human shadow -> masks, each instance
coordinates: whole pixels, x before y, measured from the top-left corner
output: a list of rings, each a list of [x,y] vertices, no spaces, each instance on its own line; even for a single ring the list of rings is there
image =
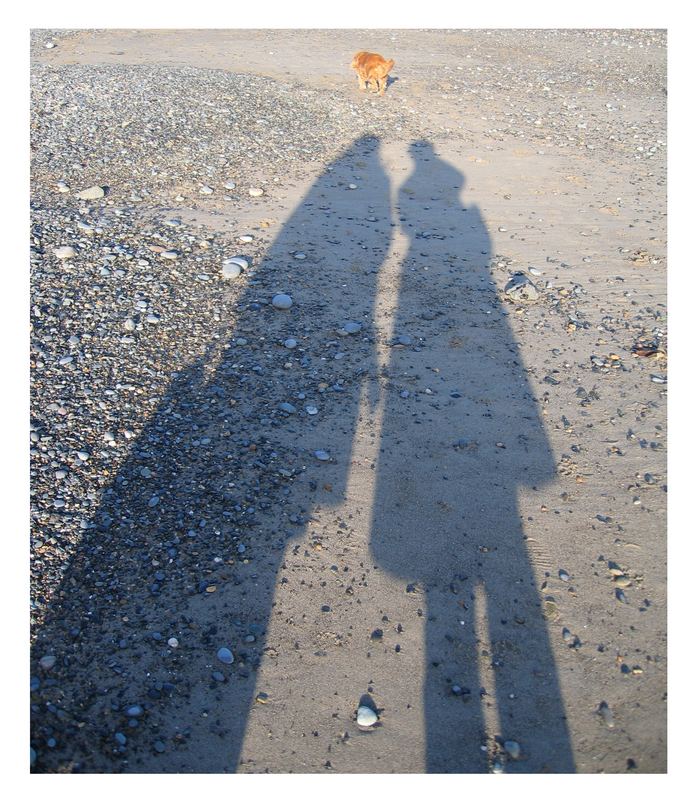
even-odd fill
[[[304,471],[322,442],[318,430],[324,406],[331,405],[341,421],[333,452],[350,453],[362,384],[374,375],[373,309],[376,280],[391,243],[389,182],[380,161],[378,138],[362,136],[320,175],[283,227],[236,303],[234,330],[211,345],[206,356],[174,373],[169,389],[133,445],[78,544],[31,649],[31,741],[38,755],[35,772],[233,772],[238,769],[249,712],[257,699],[256,672],[262,658],[273,658],[265,638],[276,585],[288,544],[303,534],[308,511],[296,497],[311,498],[316,487]],[[348,457],[330,465],[336,496],[343,494]],[[277,311],[269,301],[278,291],[289,291],[295,303],[289,311]],[[362,326],[359,337],[347,333],[353,346],[338,346],[349,320]],[[39,664],[47,654],[56,660],[49,670]],[[360,292],[344,291],[349,280]]]
[[[554,478],[554,460],[514,337],[489,270],[491,241],[479,209],[461,205],[465,176],[436,155],[430,142],[412,144],[413,171],[399,192],[399,220],[411,244],[402,266],[395,312],[395,335],[388,371],[391,387],[386,395],[371,532],[371,549],[376,564],[409,583],[406,591],[424,595],[426,630],[423,698],[427,746],[427,772],[488,772],[494,757],[510,772],[573,772],[574,762],[559,681],[519,513],[517,494],[519,487],[537,487]],[[486,731],[500,740],[492,747]]]

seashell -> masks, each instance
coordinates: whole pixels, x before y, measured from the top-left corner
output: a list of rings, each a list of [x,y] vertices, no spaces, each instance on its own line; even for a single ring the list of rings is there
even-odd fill
[[[357,724],[362,727],[371,727],[378,721],[378,717],[374,710],[366,706],[359,706],[357,713]]]

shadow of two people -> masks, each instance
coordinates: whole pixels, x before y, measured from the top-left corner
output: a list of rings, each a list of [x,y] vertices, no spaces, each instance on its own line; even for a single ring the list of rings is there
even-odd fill
[[[273,416],[288,388],[273,370],[254,370],[256,337],[281,342],[288,330],[288,319],[255,301],[261,287],[249,285],[237,304],[234,348],[224,349],[211,377],[204,359],[178,373],[112,483],[70,563],[32,648],[32,668],[44,652],[56,653],[55,682],[32,707],[32,744],[61,729],[60,745],[43,756],[36,768],[42,771],[234,772],[238,765],[276,587],[288,545],[303,535],[303,514],[291,515],[288,505],[297,491],[282,477],[291,463],[299,468],[310,441],[320,430],[331,431],[333,497],[343,502],[364,388],[382,417],[369,549],[375,564],[423,592],[426,607],[423,688],[425,765],[428,772],[477,772],[489,770],[487,706],[495,706],[501,738],[521,741],[523,754],[512,770],[572,772],[573,760],[560,687],[517,506],[518,487],[538,485],[554,477],[554,461],[511,330],[497,297],[489,268],[491,242],[479,209],[460,204],[465,176],[437,156],[429,142],[412,143],[413,170],[399,192],[399,223],[410,244],[394,292],[394,331],[422,330],[426,345],[413,338],[391,349],[387,372],[395,386],[382,393],[377,385],[378,278],[393,241],[389,178],[382,164],[379,139],[363,136],[346,149],[316,181],[280,232],[257,271],[263,288],[264,267],[310,246],[321,264],[295,266],[298,294],[309,285],[323,302],[305,303],[304,334],[334,329],[338,318],[360,320],[363,346],[350,374],[309,351],[297,361],[309,375],[334,381],[336,400],[314,429]],[[163,657],[159,629],[185,630],[189,654]],[[235,641],[235,664],[225,671],[213,658],[218,645]],[[224,565],[245,540],[256,554],[251,564]],[[399,390],[397,385],[421,387],[423,373],[437,363],[428,391]],[[206,592],[216,568],[228,571],[217,593]],[[361,170],[360,192],[345,191],[357,163]],[[312,491],[298,483],[304,511],[314,503]],[[267,411],[266,426],[245,425]],[[50,698],[60,704],[62,719],[48,707]],[[161,504],[150,507],[154,481]]]

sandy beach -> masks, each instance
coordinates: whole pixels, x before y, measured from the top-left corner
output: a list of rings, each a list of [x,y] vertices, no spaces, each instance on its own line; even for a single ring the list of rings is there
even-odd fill
[[[31,31],[31,770],[40,773],[664,773],[667,769],[667,32],[646,30],[215,30]],[[349,62],[358,49],[395,59],[384,97],[360,89]]]

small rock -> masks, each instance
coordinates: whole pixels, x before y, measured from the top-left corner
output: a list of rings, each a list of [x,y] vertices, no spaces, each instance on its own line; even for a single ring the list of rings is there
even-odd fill
[[[293,304],[292,298],[289,295],[280,293],[274,296],[272,300],[272,304],[276,309],[285,310],[290,308]]]
[[[54,249],[54,254],[58,259],[63,260],[69,259],[74,257],[78,254],[73,247],[69,246],[62,246]]]
[[[104,197],[105,193],[103,188],[99,186],[93,186],[86,189],[79,191],[76,195],[77,199],[90,200],[99,199]]]
[[[539,296],[537,288],[531,280],[524,274],[518,272],[511,277],[504,288],[505,294],[512,299],[518,301],[533,301],[537,300]]]
[[[234,658],[233,653],[229,649],[225,647],[221,647],[217,652],[217,656],[218,660],[227,665],[234,663]]]
[[[47,671],[52,669],[56,662],[56,657],[52,655],[46,655],[40,659],[40,664],[41,668]]]
[[[252,197],[260,197],[264,194],[264,190],[260,188],[250,188],[249,191],[249,195]]]
[[[613,728],[615,724],[613,714],[607,703],[603,700],[598,707],[597,712],[601,717],[608,728]]]
[[[326,461],[330,460],[330,456],[328,452],[324,450],[317,450],[313,452],[317,459],[321,461]]]
[[[518,742],[513,740],[509,740],[504,742],[504,748],[508,755],[514,760],[518,760],[521,755],[521,747]]]
[[[298,344],[296,339],[292,338],[286,338],[288,339],[284,340],[283,345],[288,349],[294,349],[297,345]]]

